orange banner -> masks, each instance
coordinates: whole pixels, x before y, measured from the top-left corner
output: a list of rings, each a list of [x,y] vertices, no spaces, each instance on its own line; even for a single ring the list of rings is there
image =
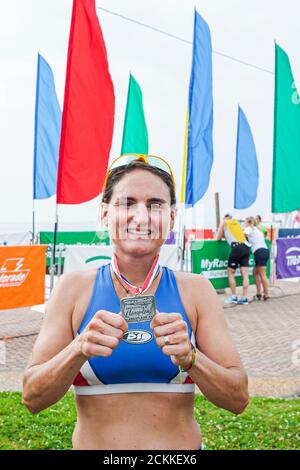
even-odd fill
[[[38,246],[18,246],[0,247],[0,309],[11,309],[21,307],[26,307],[45,303],[45,287],[46,245],[40,245]]]

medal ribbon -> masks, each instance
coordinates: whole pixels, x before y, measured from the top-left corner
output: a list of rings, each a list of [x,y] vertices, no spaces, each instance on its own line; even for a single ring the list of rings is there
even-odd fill
[[[111,266],[115,274],[119,279],[122,284],[129,291],[131,295],[135,295],[142,294],[149,289],[154,280],[159,273],[160,267],[158,263],[159,259],[159,255],[156,256],[148,274],[142,286],[140,287],[135,286],[132,284],[120,273],[117,261],[116,255],[114,254],[111,262]]]

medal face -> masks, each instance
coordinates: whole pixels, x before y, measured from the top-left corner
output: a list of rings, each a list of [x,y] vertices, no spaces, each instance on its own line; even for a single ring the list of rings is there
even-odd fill
[[[133,323],[150,322],[154,316],[156,312],[155,297],[152,295],[137,295],[139,296],[129,297],[121,299],[121,312],[128,324],[129,323]]]

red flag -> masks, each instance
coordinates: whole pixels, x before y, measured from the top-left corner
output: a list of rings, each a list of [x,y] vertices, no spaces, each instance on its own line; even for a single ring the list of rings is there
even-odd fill
[[[113,132],[115,100],[113,86],[109,71],[105,45],[100,26],[96,13],[95,0],[73,0],[73,8],[69,44],[64,103],[58,169],[57,194],[57,203],[66,204],[78,204],[95,198],[101,191],[107,167]]]

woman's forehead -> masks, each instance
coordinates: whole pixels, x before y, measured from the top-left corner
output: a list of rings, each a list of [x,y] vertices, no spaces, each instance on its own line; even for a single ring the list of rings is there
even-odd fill
[[[170,201],[170,192],[166,183],[158,176],[146,171],[138,169],[123,176],[113,188],[113,197],[131,197],[137,199],[143,199],[160,198]]]

